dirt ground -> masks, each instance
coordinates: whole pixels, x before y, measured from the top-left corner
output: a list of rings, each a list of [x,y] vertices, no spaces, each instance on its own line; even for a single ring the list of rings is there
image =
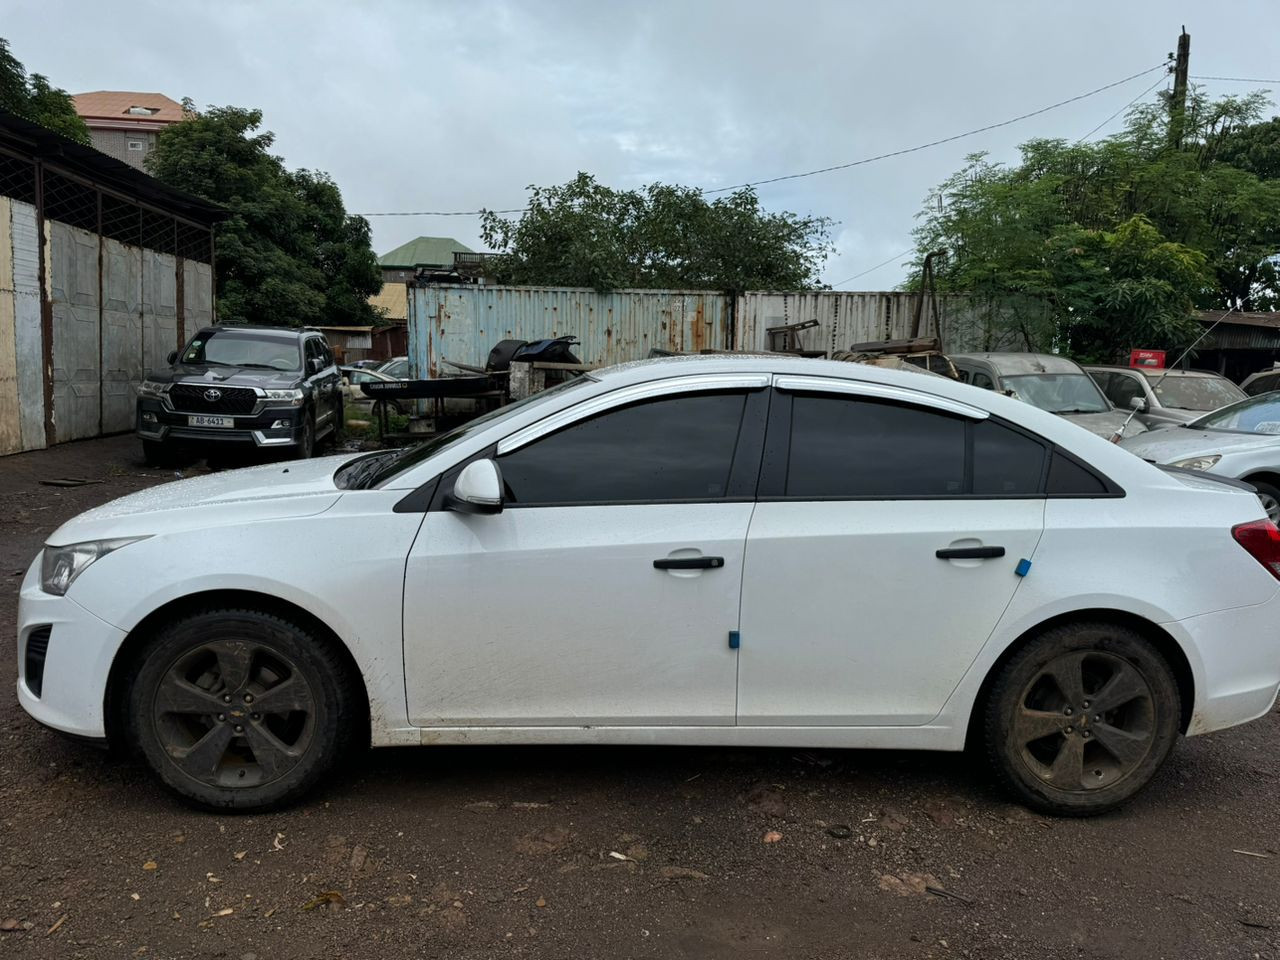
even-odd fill
[[[141,766],[49,732],[27,717],[6,680],[0,700],[0,931],[0,957],[217,958],[268,960],[326,957],[494,957],[1117,958],[1280,957],[1280,712],[1243,728],[1182,742],[1155,784],[1124,811],[1087,821],[1047,820],[1008,802],[967,758],[953,755],[830,751],[613,748],[448,748],[376,751],[358,760],[300,806],[266,816],[212,815],[189,809],[156,786]],[[0,461],[0,622],[14,624],[19,577],[52,529],[83,509],[174,475],[144,468],[132,437],[81,442]],[[38,480],[68,476],[99,479],[101,484],[65,489],[38,485]],[[17,676],[11,625],[0,655],[0,677]]]

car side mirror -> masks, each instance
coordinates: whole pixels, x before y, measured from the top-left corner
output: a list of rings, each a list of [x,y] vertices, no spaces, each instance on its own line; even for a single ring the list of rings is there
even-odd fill
[[[167,363],[172,366],[177,360],[178,356],[178,352],[175,350],[168,352],[167,359]]]
[[[445,507],[456,512],[475,514],[494,514],[502,512],[504,503],[502,476],[498,465],[491,459],[473,461],[463,469],[455,481],[452,492],[446,499]]]
[[[314,357],[309,359],[309,367],[313,373],[317,373],[324,368],[324,361],[320,358]]]
[[[1145,413],[1149,411],[1149,402],[1143,397],[1139,396],[1135,396],[1130,398],[1129,404],[1130,408],[1139,413]]]

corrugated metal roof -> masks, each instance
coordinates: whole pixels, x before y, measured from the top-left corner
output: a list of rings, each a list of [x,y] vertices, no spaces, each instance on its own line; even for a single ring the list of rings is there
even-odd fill
[[[421,236],[398,247],[379,257],[379,264],[384,267],[398,268],[413,268],[423,266],[435,266],[452,267],[454,252],[472,253],[477,252],[453,238]]]

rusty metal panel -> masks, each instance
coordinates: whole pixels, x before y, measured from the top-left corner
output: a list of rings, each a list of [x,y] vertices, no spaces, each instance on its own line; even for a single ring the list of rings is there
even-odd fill
[[[459,284],[409,288],[409,355],[418,376],[433,377],[453,371],[444,361],[483,365],[491,348],[502,339],[536,340],[573,334],[582,342],[574,350],[584,363],[611,364],[646,358],[653,349],[690,352],[727,347],[727,297],[715,291],[622,290],[602,295],[591,289],[473,285]]]
[[[43,373],[43,336],[42,332],[39,270],[40,246],[36,208],[32,204],[11,200],[10,205],[14,307],[14,335],[20,415],[21,450],[40,449],[46,447]]]
[[[188,259],[183,262],[184,276],[183,294],[184,298],[184,321],[186,335],[188,339],[200,328],[213,323],[213,283],[211,267],[207,264]]]
[[[11,217],[10,200],[0,195],[0,455],[22,451],[20,400],[17,373],[17,356],[15,338],[15,298],[13,270]]]
[[[176,257],[144,247],[142,253],[142,336],[141,359],[143,369],[150,370],[164,367],[169,353],[176,349],[177,331],[176,286]]]
[[[103,432],[124,432],[134,427],[137,388],[143,376],[141,303],[142,249],[111,239],[104,239],[102,291],[103,299],[102,322],[103,371],[102,376]]]
[[[750,292],[738,297],[735,306],[735,348],[741,350],[769,350],[768,328],[817,319],[818,326],[798,333],[803,349],[827,351],[846,350],[853,343],[910,338],[919,295],[900,291],[872,292],[817,291],[774,292]],[[963,296],[938,297],[939,330],[934,327],[928,305],[922,315],[920,336],[941,335],[944,349],[955,353],[968,350],[1008,348],[1011,344],[995,342],[1001,325],[994,323],[983,305]]]
[[[98,289],[98,238],[96,234],[56,221],[50,221],[50,281],[53,321],[53,376],[55,443],[95,436],[100,432],[100,388],[101,370]]]

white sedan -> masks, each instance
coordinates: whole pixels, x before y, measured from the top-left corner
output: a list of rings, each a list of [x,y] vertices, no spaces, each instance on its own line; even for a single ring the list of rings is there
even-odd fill
[[[1202,475],[1163,471],[1058,417],[988,390],[869,366],[779,357],[715,356],[650,361],[603,370],[497,411],[413,448],[227,472],[152,488],[87,512],[58,528],[25,576],[19,612],[19,701],[38,721],[65,732],[133,746],[174,791],[211,807],[258,808],[295,799],[365,744],[652,743],[957,750],[981,745],[1001,782],[1029,806],[1061,814],[1091,814],[1124,803],[1150,780],[1177,740],[1265,715],[1280,687],[1280,535],[1251,493]]]

